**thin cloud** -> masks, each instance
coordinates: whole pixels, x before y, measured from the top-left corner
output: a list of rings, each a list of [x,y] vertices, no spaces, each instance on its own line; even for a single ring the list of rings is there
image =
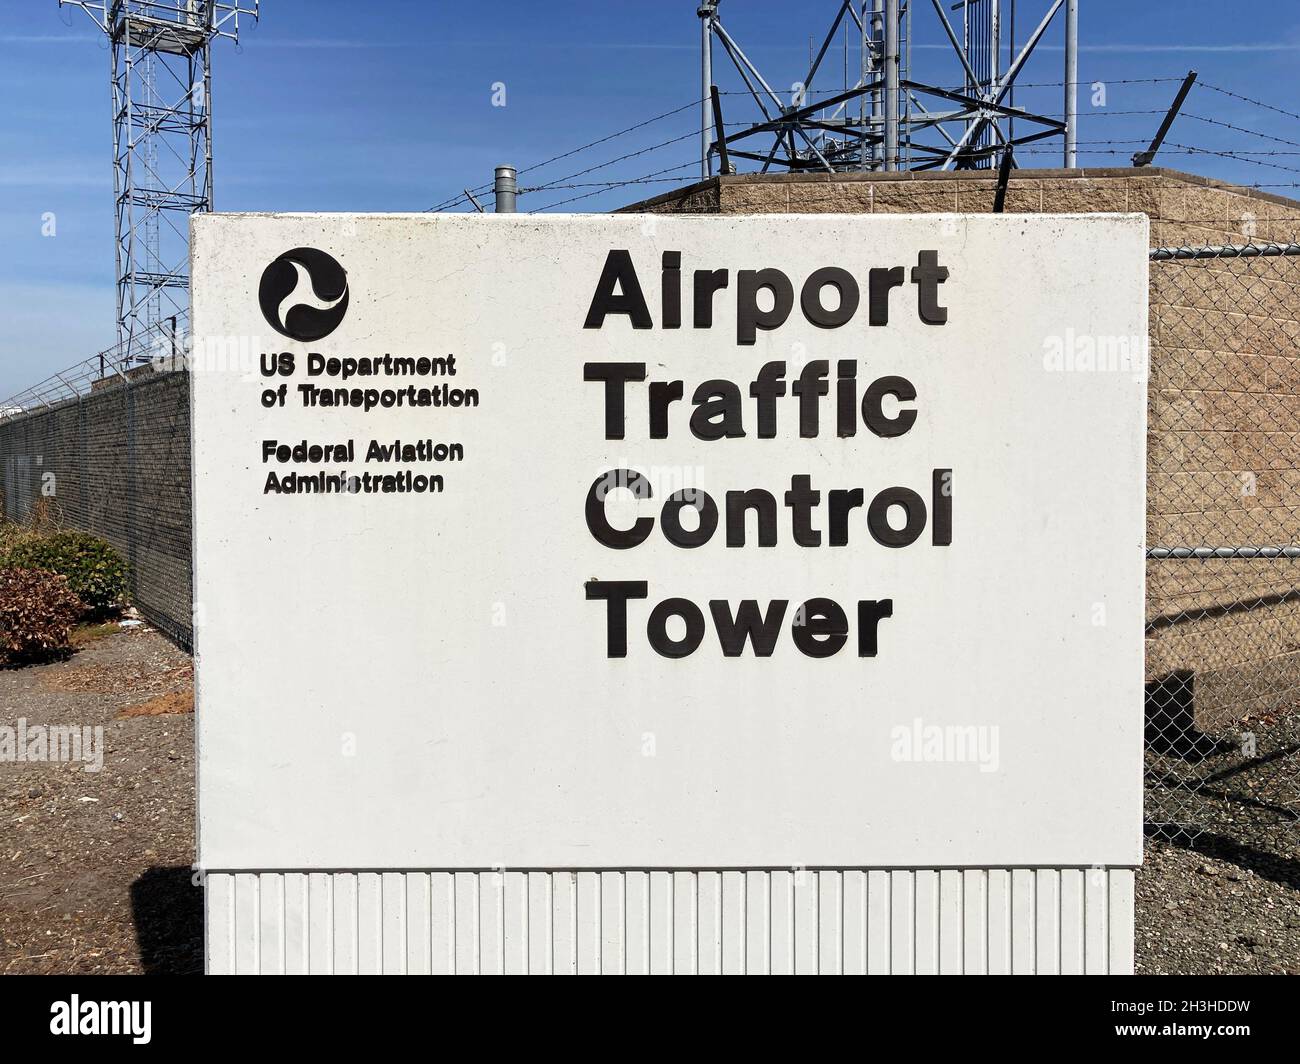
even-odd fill
[[[1204,52],[1225,53],[1284,52],[1300,50],[1300,43],[1269,42],[1269,43],[1189,44],[1131,44],[1125,43],[1086,45],[1080,45],[1080,51],[1097,52]],[[1063,46],[1054,46],[1053,50],[1063,50]]]
[[[261,38],[241,35],[240,45],[245,48],[325,49],[359,49],[368,50],[425,47],[421,42],[379,41],[365,41],[342,38]]]
[[[75,34],[41,35],[24,35],[0,34],[0,43],[31,44],[59,44],[73,42],[82,42],[100,40],[100,36],[95,35]]]
[[[507,49],[514,48],[526,48],[531,51],[546,50],[570,50],[591,51],[595,50],[682,51],[698,53],[700,46],[698,42],[685,44],[671,43],[600,41],[586,41],[582,39],[550,41],[519,40],[459,40],[445,42],[452,47]],[[752,51],[777,50],[778,46],[757,45]]]
[[[397,49],[425,46],[418,42],[390,41],[365,41],[342,38],[259,38],[252,34],[243,34],[240,43],[243,47],[309,49]],[[104,40],[103,35],[88,35],[81,33],[28,35],[0,34],[0,43],[17,44],[54,44],[79,43]]]
[[[1117,42],[1104,44],[1079,44],[1079,52],[1108,53],[1180,53],[1191,52],[1236,53],[1287,52],[1300,51],[1300,43],[1267,42],[1263,43],[1232,43],[1226,44],[1190,43],[1168,44],[1126,43]],[[926,50],[952,51],[951,45],[944,43],[913,44],[913,49]],[[1034,51],[1064,52],[1064,46],[1058,44],[1039,44]]]
[[[38,163],[14,165],[0,165],[0,188],[17,187],[49,188],[56,187],[102,187],[106,182],[107,167],[102,174],[99,159],[83,162]]]
[[[1270,42],[1212,43],[1157,43],[1123,42],[1090,44],[1081,42],[1078,49],[1082,52],[1145,53],[1212,52],[1218,53],[1285,52],[1300,51],[1300,42]],[[584,50],[680,51],[699,52],[699,42],[675,43],[570,40],[529,42],[484,39],[447,42],[456,47],[485,48],[508,48],[526,45],[530,50]],[[746,50],[753,53],[787,51],[789,46],[758,42],[746,43]],[[952,51],[951,44],[946,42],[912,43],[912,50]],[[1036,51],[1064,52],[1063,44],[1043,42],[1036,46]]]

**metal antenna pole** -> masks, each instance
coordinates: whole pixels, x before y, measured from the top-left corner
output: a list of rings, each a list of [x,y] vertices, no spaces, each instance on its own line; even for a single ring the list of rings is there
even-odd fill
[[[1008,56],[1014,56],[1016,49],[1016,30],[1015,26],[1016,0],[1010,0],[1010,15]],[[1008,120],[1008,138],[1014,142],[1014,134],[1015,126],[1014,117]],[[1008,106],[1014,110],[1015,104],[1014,84],[1008,94]]]
[[[996,83],[999,77],[1000,69],[1000,39],[1001,31],[1000,8],[1000,0],[987,0],[988,9],[987,16],[989,79],[989,85]],[[997,140],[1001,130],[995,118],[993,125],[995,136]]]
[[[702,0],[697,12],[701,25],[701,111],[700,115],[701,131],[701,179],[707,179],[711,174],[709,152],[711,141],[712,113],[712,92],[713,80],[711,58],[711,49],[714,19],[716,18],[719,0]]]
[[[188,216],[213,210],[211,73],[210,48],[216,38],[238,39],[239,17],[258,19],[258,0],[59,0],[86,13],[108,40],[110,53],[110,93],[112,98],[118,353],[123,363],[148,361],[177,346],[176,334],[189,313]]]
[[[495,204],[495,213],[516,213],[517,179],[516,169],[511,166],[498,166],[495,170],[494,182]]]
[[[789,104],[781,100],[720,18],[716,0],[699,0],[698,16],[712,31],[702,35],[702,68],[715,75],[703,41],[716,37],[722,55],[734,68],[747,100],[761,116],[725,135],[729,161],[752,163],[760,173],[779,166],[797,172],[811,171],[968,169],[990,167],[1004,150],[1063,135],[1067,126],[1060,116],[1023,110],[1005,102],[1055,16],[1064,12],[1066,0],[1032,0],[1042,14],[1024,44],[1018,43],[1014,22],[1006,33],[1000,0],[931,0],[923,13],[952,47],[948,59],[959,67],[926,82],[914,80],[910,60],[913,0],[839,0],[821,51],[813,54],[807,75],[800,79],[802,100]],[[829,46],[846,17],[858,23],[862,48],[861,75],[857,83],[819,92],[813,84]],[[707,117],[702,115],[701,173],[707,176],[709,168]],[[959,34],[949,17],[949,7],[963,15]],[[1000,45],[1004,35],[1013,42],[1003,65]],[[712,89],[712,81],[701,86],[702,103]]]
[[[884,104],[882,83],[885,64],[882,59],[884,48],[884,0],[872,0],[871,35],[872,54],[871,67],[871,77],[878,87],[874,88],[870,94],[872,124],[870,128],[879,134],[883,131]],[[876,142],[872,146],[873,169],[883,169],[883,154],[880,143]]]
[[[884,78],[885,82],[884,117],[884,170],[891,171],[898,169],[899,121],[899,0],[884,0]]]
[[[869,65],[869,55],[868,51],[869,27],[867,4],[866,0],[861,0],[859,22],[860,56],[859,84],[864,85],[868,83]],[[867,101],[865,95],[859,95],[858,100],[859,126],[864,133],[867,128]],[[864,136],[859,143],[858,169],[862,171],[867,171],[867,142]]]
[[[901,132],[904,157],[902,164],[902,169],[910,169],[912,157],[912,106],[914,98],[909,86],[903,99],[904,107]],[[912,63],[911,59],[912,41],[912,17],[913,3],[909,0],[904,7],[905,32],[902,54],[900,58],[902,83],[907,83],[911,77]]]
[[[1067,0],[1065,27],[1065,59],[1064,114],[1065,122],[1063,163],[1066,168],[1074,168],[1077,164],[1077,45],[1078,23],[1078,0]]]

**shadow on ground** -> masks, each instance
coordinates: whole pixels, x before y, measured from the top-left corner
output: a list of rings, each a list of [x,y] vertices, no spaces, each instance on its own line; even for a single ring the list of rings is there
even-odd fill
[[[1267,880],[1300,891],[1300,860],[1283,856],[1220,834],[1204,833],[1189,841],[1174,841],[1173,846],[1226,862],[1253,873]]]
[[[145,974],[203,974],[203,889],[194,883],[194,871],[186,866],[150,868],[131,884],[131,903],[142,968]]]

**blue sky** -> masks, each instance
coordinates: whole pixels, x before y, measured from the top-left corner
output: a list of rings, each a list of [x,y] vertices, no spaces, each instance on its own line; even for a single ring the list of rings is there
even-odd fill
[[[698,24],[695,0],[504,0],[479,6],[430,0],[263,0],[261,23],[245,28],[239,49],[226,40],[214,46],[215,201],[218,210],[422,210],[489,180],[498,162],[526,167],[689,103],[698,97]],[[10,395],[105,347],[114,339],[112,192],[107,47],[84,14],[49,0],[8,0],[0,44],[0,294],[0,397]],[[1106,107],[1092,108],[1087,88],[1080,89],[1082,158],[1087,165],[1119,165],[1152,132],[1178,83],[1127,80],[1178,77],[1194,66],[1206,83],[1299,112],[1300,6],[1289,0],[1150,2],[1082,0],[1080,79],[1107,83]],[[784,91],[806,70],[810,36],[823,34],[836,8],[835,0],[722,0],[722,20],[774,85]],[[696,113],[691,108],[521,176],[521,186],[634,178],[678,166],[666,176],[690,180],[697,148],[691,136],[564,182],[569,175],[691,132]],[[1300,119],[1198,87],[1185,111],[1240,128],[1181,118],[1169,141],[1219,151],[1300,151]],[[1300,194],[1300,155],[1255,156],[1252,164],[1209,154],[1162,155],[1164,165],[1245,182],[1269,183],[1281,195]],[[926,3],[918,0],[912,76],[948,84],[959,81]],[[1062,80],[1059,19],[1024,76],[1029,84]],[[657,181],[586,196],[564,210],[604,210],[674,186]],[[519,200],[523,211],[592,192],[592,188],[529,192]],[[1023,89],[1017,104],[1059,110],[1060,88]],[[840,84],[844,57],[835,50],[826,61],[827,90]],[[741,96],[726,96],[729,122],[754,118]],[[1060,165],[1057,147],[1020,158],[1022,165]],[[1019,0],[1020,35],[1046,0]],[[42,215],[55,212],[57,236],[42,236]],[[493,83],[506,85],[506,107],[492,106]],[[718,69],[723,90],[741,88],[732,72]]]

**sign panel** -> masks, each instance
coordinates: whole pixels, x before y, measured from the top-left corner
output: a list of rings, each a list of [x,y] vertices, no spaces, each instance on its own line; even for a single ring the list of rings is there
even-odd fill
[[[1147,226],[1143,216],[785,216],[777,217],[209,215],[193,220],[193,430],[201,864],[211,869],[1126,865],[1140,862]]]

